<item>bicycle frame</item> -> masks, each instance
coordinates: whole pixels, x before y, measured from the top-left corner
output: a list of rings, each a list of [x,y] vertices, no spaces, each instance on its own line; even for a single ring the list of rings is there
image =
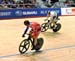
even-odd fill
[[[44,20],[48,22],[44,22],[47,23],[47,26],[50,27],[51,21],[50,20]],[[58,21],[55,21],[56,24]]]
[[[50,20],[47,20],[47,22],[45,22],[47,27],[50,27]]]
[[[28,34],[27,33],[28,37],[23,40],[22,40],[22,42],[20,43],[20,45],[19,45],[19,51],[21,54],[24,54],[29,49],[30,46],[30,42],[32,47],[34,47],[33,43],[34,43],[34,38],[31,37],[31,35]],[[37,52],[41,47],[43,43],[43,39],[42,38],[38,39],[39,40],[38,44],[35,49]],[[40,40],[41,40],[41,43],[40,43]],[[39,43],[40,43],[40,44]],[[39,46],[40,45],[40,46]]]
[[[31,43],[33,47],[33,43],[34,39],[32,37],[31,39],[30,33],[27,39],[27,40],[31,42]]]

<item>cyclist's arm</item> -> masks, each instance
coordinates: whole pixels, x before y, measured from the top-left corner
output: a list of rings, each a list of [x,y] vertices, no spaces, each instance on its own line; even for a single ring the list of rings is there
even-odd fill
[[[30,27],[26,27],[23,34],[24,36],[26,34],[29,28]]]
[[[47,21],[49,19],[50,15],[47,14]]]

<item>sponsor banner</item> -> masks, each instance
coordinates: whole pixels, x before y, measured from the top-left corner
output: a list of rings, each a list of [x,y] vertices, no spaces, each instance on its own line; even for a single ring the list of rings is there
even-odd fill
[[[27,17],[25,18],[29,17],[33,17],[36,16],[34,17],[41,16],[46,16],[48,11],[56,11],[60,17],[61,13],[61,9],[59,8],[36,8],[28,9],[24,8],[26,9],[10,9],[4,10],[0,10],[0,19],[11,18],[18,18]]]
[[[75,15],[75,8],[61,8],[61,15]]]

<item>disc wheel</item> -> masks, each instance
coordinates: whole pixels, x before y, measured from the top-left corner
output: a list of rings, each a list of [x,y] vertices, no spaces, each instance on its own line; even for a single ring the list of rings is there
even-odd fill
[[[37,51],[41,49],[43,45],[44,41],[44,39],[42,38],[38,38],[37,41],[37,45],[35,49]]]
[[[54,29],[53,28],[53,32],[56,32],[60,30],[61,26],[61,24],[59,23],[55,24],[58,26]]]

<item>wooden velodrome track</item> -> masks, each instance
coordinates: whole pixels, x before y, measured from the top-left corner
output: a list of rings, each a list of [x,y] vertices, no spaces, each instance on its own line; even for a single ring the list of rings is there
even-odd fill
[[[0,61],[75,61],[75,16],[62,16],[64,17],[60,17],[60,21],[62,25],[62,27],[60,31],[56,33],[53,33],[51,29],[45,32],[41,33],[39,37],[43,37],[44,39],[44,44],[41,50],[41,52],[37,53],[30,51],[32,50],[27,51],[27,53],[23,55],[20,55],[19,51],[18,50],[19,45],[20,43],[24,38],[21,37],[23,33],[24,29],[23,21],[26,19],[18,19],[4,20],[0,20]],[[46,18],[25,18],[28,19],[31,21],[35,21],[41,24],[44,22],[42,21]]]

